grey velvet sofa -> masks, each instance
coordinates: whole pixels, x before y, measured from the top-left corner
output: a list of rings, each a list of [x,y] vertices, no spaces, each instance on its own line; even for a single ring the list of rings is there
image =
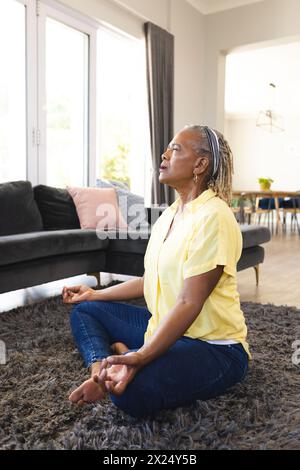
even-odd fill
[[[137,232],[128,233],[127,238],[122,238],[118,232],[112,233],[105,239],[100,239],[94,230],[81,230],[73,200],[66,190],[39,185],[32,188],[31,183],[26,180],[0,184],[0,293],[11,291],[81,274],[95,274],[105,272],[142,276],[144,271],[144,256],[151,229],[147,228],[147,224],[140,228],[140,237],[136,237]],[[255,267],[258,283],[258,266],[264,261],[264,249],[261,245],[270,240],[270,231],[267,227],[242,225],[241,229],[243,237],[243,252],[238,264],[238,270]],[[154,222],[165,208],[157,208],[145,209],[148,221],[149,228]],[[118,193],[120,209],[120,195],[124,196],[125,189],[119,188]],[[133,196],[128,193],[128,200]],[[130,222],[128,215],[126,222]]]

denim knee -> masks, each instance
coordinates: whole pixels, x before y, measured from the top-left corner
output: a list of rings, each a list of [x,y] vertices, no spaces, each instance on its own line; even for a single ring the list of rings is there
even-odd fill
[[[70,318],[72,321],[72,317],[76,317],[75,318],[82,313],[88,314],[89,312],[88,308],[85,308],[86,305],[87,307],[89,303],[90,305],[90,301],[84,301],[74,305],[71,311]]]
[[[70,316],[70,322],[72,329],[77,325],[79,318],[82,313],[88,313],[88,312],[84,310],[84,304],[87,302],[83,302],[74,306],[71,311]]]
[[[130,397],[130,393],[126,390],[122,395],[118,396],[110,394],[110,398],[113,404],[118,408],[128,415],[135,418],[140,418],[144,417],[148,412],[142,407],[138,396]]]
[[[124,392],[119,396],[114,395],[110,394],[111,401],[121,410],[127,414],[133,417],[137,418],[141,418],[146,416],[152,413],[151,402],[152,404],[151,396],[152,394],[144,381],[143,377],[138,375],[128,386]]]

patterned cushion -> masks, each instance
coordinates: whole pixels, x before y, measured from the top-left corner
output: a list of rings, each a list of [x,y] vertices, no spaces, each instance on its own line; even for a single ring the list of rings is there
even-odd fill
[[[144,206],[144,198],[129,191],[115,186],[118,198],[119,207],[122,214],[129,227],[134,230],[135,229],[146,229],[148,225],[147,218],[147,211]],[[98,179],[96,185],[103,188],[108,187],[113,187],[114,185],[109,182],[104,180]]]

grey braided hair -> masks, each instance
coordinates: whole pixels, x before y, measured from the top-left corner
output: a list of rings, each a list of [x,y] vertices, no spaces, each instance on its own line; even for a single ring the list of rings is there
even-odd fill
[[[222,134],[218,131],[207,127],[208,126],[192,125],[187,125],[184,129],[192,132],[199,136],[199,139],[192,141],[192,146],[194,149],[196,154],[200,156],[204,153],[208,155],[210,160],[210,164],[208,167],[206,181],[207,188],[211,188],[214,192],[230,206],[232,197],[232,176],[234,171],[233,164],[233,157],[232,152],[228,143]]]

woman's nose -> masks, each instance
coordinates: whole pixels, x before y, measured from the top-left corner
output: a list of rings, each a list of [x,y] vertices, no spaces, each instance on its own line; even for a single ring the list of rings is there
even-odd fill
[[[161,156],[162,162],[165,158],[166,160],[168,156],[167,154],[168,150],[169,149],[165,150]]]

